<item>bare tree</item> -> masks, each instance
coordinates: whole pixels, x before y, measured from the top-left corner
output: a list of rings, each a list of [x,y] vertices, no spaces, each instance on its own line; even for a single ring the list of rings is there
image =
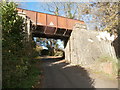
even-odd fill
[[[99,29],[107,31],[111,33],[117,33],[119,31],[118,22],[118,14],[119,16],[118,11],[119,5],[118,4],[120,3],[116,2],[103,2],[105,3],[101,2],[97,2],[99,3],[91,3],[90,6],[90,10],[88,9],[89,10],[89,14],[93,15],[92,16],[91,24],[92,23],[96,23],[96,24]]]

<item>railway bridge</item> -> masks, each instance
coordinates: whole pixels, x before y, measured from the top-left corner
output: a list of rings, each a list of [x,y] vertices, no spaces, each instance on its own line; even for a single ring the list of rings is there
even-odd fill
[[[77,23],[84,24],[84,22],[79,20],[76,20],[60,16],[53,15],[39,12],[29,10],[18,8],[17,7],[18,12],[25,15],[28,19],[29,18],[32,23],[33,28],[34,27],[30,32],[32,32],[33,37],[39,37],[50,38],[59,39],[63,39],[63,40],[70,37],[71,33],[73,29],[73,26]],[[29,30],[31,28],[30,26]]]
[[[27,17],[27,25],[28,34],[32,34],[33,37],[54,38],[52,39],[61,39],[65,42],[64,43],[65,59],[66,61],[76,65],[88,66],[89,68],[101,70],[106,73],[112,74],[113,73],[111,63],[100,63],[100,65],[98,66],[94,66],[94,62],[95,64],[99,58],[103,56],[108,56],[113,58],[117,63],[116,54],[120,54],[118,52],[118,46],[115,46],[116,45],[118,45],[118,40],[116,41],[117,40],[109,35],[111,34],[104,32],[91,30],[87,30],[85,23],[83,21],[77,20],[72,19],[64,17],[53,15],[38,12],[22,9],[18,8],[19,13],[24,14],[23,16]],[[102,65],[106,65],[107,66],[102,66]],[[90,66],[93,65],[93,67]],[[29,23],[32,22],[31,24]],[[35,28],[30,28],[33,27]],[[106,37],[107,35],[107,39]],[[114,44],[114,47],[113,46]],[[98,68],[95,68],[96,67]]]

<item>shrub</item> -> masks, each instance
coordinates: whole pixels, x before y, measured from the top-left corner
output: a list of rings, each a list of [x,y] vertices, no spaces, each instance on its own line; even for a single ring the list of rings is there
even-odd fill
[[[49,50],[44,49],[41,51],[41,55],[49,55]]]
[[[2,64],[3,62],[2,72],[3,80],[2,82],[3,88],[22,88],[23,84],[26,84],[22,82],[28,80],[28,76],[29,77],[33,76],[31,74],[32,71],[34,74],[32,67],[33,61],[32,63],[33,58],[37,55],[35,49],[35,43],[31,40],[28,41],[28,37],[26,40],[27,34],[23,32],[25,26],[24,19],[22,17],[18,16],[16,8],[17,6],[16,4],[12,2],[8,2],[2,1],[0,4],[0,13],[2,17]],[[29,85],[28,86],[29,88]],[[26,87],[27,89],[27,86]]]

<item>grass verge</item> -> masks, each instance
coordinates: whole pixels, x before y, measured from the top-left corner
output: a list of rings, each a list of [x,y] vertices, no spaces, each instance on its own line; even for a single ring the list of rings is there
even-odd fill
[[[36,66],[37,62],[34,62],[34,64],[32,64],[29,70],[28,74],[22,81],[22,83],[21,81],[19,87],[22,88],[34,88],[34,86],[37,82],[41,82],[38,80],[40,80],[41,70],[37,67]]]

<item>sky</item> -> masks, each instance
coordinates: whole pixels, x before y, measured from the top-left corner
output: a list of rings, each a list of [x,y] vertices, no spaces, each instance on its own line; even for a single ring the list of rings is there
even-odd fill
[[[44,13],[53,14],[53,13],[47,11],[42,8],[47,6],[45,6],[45,2],[19,2],[19,7],[25,9],[36,11]]]

